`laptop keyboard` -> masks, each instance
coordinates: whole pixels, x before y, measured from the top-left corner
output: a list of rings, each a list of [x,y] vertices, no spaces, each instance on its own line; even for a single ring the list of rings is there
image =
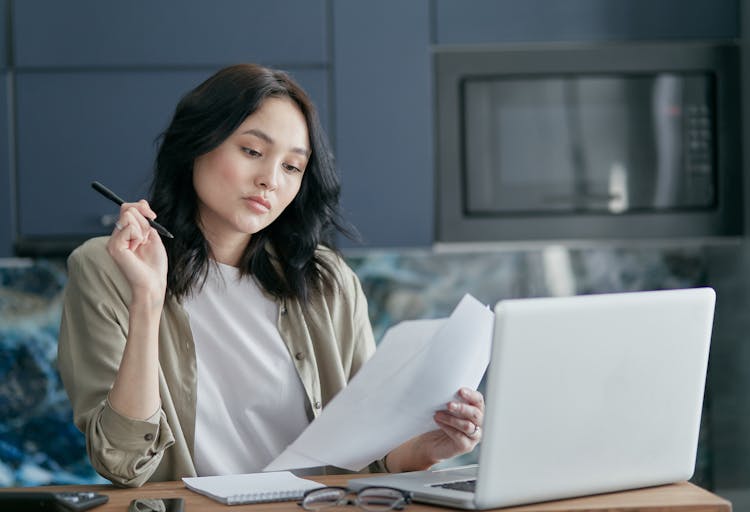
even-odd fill
[[[469,480],[452,482],[441,484],[433,484],[432,487],[436,487],[455,490],[469,492],[475,492],[476,479],[472,479],[474,480]]]

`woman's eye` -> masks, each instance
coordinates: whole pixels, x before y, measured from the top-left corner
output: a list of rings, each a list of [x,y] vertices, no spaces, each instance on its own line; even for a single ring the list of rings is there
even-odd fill
[[[251,148],[245,147],[243,147],[242,150],[249,155],[252,156],[256,157],[261,156],[261,153]]]
[[[285,163],[281,166],[286,170],[292,172],[302,172],[298,167],[288,164]]]

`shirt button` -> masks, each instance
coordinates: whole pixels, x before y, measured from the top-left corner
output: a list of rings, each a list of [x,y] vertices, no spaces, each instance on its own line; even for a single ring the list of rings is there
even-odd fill
[[[144,439],[147,441],[152,441],[154,438],[154,434],[152,433],[148,433],[144,435]]]
[[[323,404],[319,403],[321,402],[316,400],[314,403],[314,408],[317,409],[321,409],[322,405]]]
[[[298,360],[300,361],[304,359],[305,358],[305,354],[302,352],[297,352],[294,357]]]

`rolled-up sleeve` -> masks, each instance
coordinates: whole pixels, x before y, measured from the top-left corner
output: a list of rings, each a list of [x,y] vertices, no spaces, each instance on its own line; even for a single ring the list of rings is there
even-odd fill
[[[112,408],[108,401],[105,401],[96,421],[88,421],[87,444],[92,464],[106,477],[119,485],[128,486],[138,486],[143,484],[156,468],[161,460],[161,456],[166,448],[174,444],[174,438],[166,420],[166,415],[160,410],[145,420],[132,419],[120,414]]]

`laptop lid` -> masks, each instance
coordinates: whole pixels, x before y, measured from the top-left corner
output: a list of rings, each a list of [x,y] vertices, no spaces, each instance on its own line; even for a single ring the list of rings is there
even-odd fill
[[[479,471],[475,501],[479,509],[664,484],[689,479],[694,471],[716,293],[710,288],[690,289],[501,301],[497,304],[492,358],[487,383],[485,433],[479,456]]]
[[[694,471],[715,298],[711,288],[509,300],[497,303],[492,356],[488,371],[485,394],[486,404],[483,440],[479,447],[479,467],[396,474],[352,480],[348,483],[355,489],[368,485],[388,485],[414,492],[414,500],[456,507],[485,509],[663,484],[689,479]],[[473,476],[477,479],[475,494],[435,485]]]

